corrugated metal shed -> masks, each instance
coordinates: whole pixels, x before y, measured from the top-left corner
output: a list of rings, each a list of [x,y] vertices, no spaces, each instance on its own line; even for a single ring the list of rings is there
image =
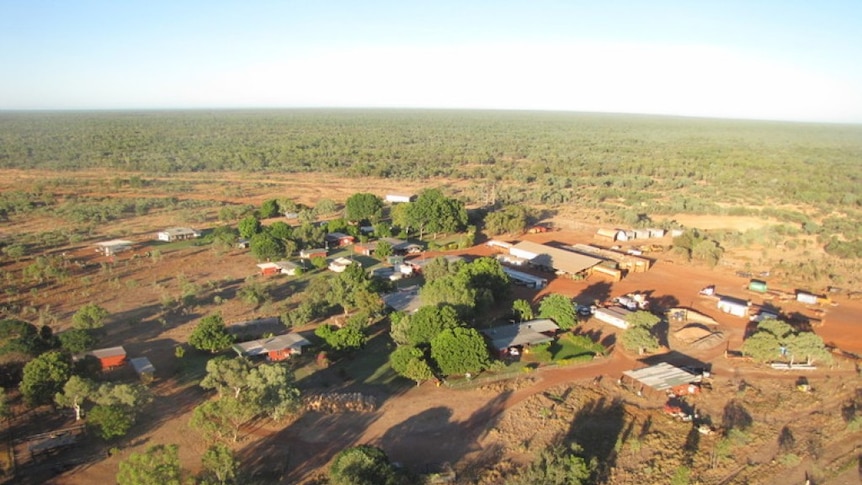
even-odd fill
[[[623,374],[655,390],[662,391],[681,385],[688,384],[694,382],[699,382],[701,378],[681,368],[677,367],[665,362],[652,366],[636,370],[624,371]]]
[[[493,348],[499,350],[506,349],[513,346],[530,345],[553,341],[553,337],[546,334],[556,332],[559,328],[551,319],[539,319],[525,322],[482,330],[481,332],[488,337]]]
[[[155,373],[155,368],[147,357],[137,357],[129,360],[129,362],[132,366],[135,371],[138,375],[143,375],[147,374],[151,375]]]
[[[511,248],[510,253],[516,256],[530,259],[530,263],[535,266],[550,268],[572,274],[577,274],[600,263],[601,259],[550,246],[528,241],[522,241]]]

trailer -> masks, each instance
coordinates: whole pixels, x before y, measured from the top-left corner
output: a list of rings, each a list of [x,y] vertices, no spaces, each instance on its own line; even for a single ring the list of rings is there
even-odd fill
[[[796,301],[805,304],[809,304],[814,305],[818,304],[819,298],[818,296],[807,292],[798,291],[796,295]]]
[[[758,280],[751,280],[748,286],[748,290],[760,293],[766,293],[768,289],[766,281]]]
[[[750,302],[747,301],[729,297],[721,297],[717,304],[717,308],[721,311],[739,317],[748,317]]]

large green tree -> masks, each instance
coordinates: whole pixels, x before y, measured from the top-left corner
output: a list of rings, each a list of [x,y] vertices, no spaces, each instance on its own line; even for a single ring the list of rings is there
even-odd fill
[[[437,366],[444,375],[463,374],[470,372],[478,372],[487,368],[490,362],[490,355],[484,339],[474,328],[457,328],[444,330],[431,340],[431,357],[436,362]]]
[[[284,257],[285,251],[284,243],[280,240],[267,233],[254,234],[250,241],[250,249],[255,258],[259,261],[270,261]]]
[[[248,384],[247,401],[251,402],[259,413],[263,413],[276,421],[296,412],[300,406],[300,392],[296,386],[293,373],[286,364],[274,363],[272,364],[262,364],[252,369],[247,380]]]
[[[71,376],[72,370],[70,359],[66,354],[56,351],[50,351],[36,357],[24,366],[22,379],[19,389],[25,400],[29,405],[33,406],[50,403],[56,395],[62,391],[64,386]]]
[[[107,310],[96,304],[90,303],[78,309],[72,318],[73,328],[81,330],[93,330],[102,328],[105,320],[109,314]]]
[[[445,197],[439,189],[425,189],[418,196],[415,202],[409,203],[407,211],[407,221],[410,226],[419,229],[421,240],[426,232],[436,233],[450,233],[463,230],[467,223],[467,214],[464,205],[459,201]]]
[[[419,385],[434,377],[433,372],[427,360],[425,353],[422,349],[416,347],[405,345],[400,345],[390,355],[390,364],[395,372],[404,377],[414,381]]]
[[[208,351],[214,353],[227,349],[234,342],[234,338],[231,334],[227,332],[223,318],[220,314],[213,314],[201,319],[189,337],[189,344],[198,349]]]
[[[259,210],[259,214],[261,219],[266,219],[274,217],[279,215],[279,206],[278,201],[274,199],[270,199],[263,202]]]
[[[257,409],[245,401],[226,396],[205,402],[194,409],[190,423],[191,427],[199,431],[209,439],[219,439],[232,442],[238,441],[241,429],[248,421],[258,414]]]
[[[422,306],[416,312],[411,315],[406,316],[397,323],[397,326],[405,325],[407,341],[403,343],[413,346],[427,346],[431,341],[435,337],[444,330],[465,326],[463,322],[461,322],[455,309],[448,305],[441,305],[439,306]]]
[[[77,376],[71,376],[64,386],[62,392],[55,394],[55,402],[59,405],[65,407],[69,407],[75,410],[76,417],[76,421],[80,420],[83,415],[83,406],[86,400],[95,394],[98,388],[94,382],[88,379]]]
[[[239,221],[237,229],[242,238],[249,239],[263,230],[260,222],[258,218],[252,215],[250,215]]]
[[[330,485],[398,485],[410,483],[391,464],[387,455],[382,449],[369,445],[358,445],[339,452],[335,457],[329,471]]]
[[[595,459],[589,460],[583,457],[583,450],[577,445],[572,445],[568,448],[560,446],[552,446],[542,451],[538,459],[519,474],[506,481],[506,485],[533,485],[537,484],[550,485],[587,485],[595,482],[590,479],[599,465]]]
[[[324,324],[317,327],[315,331],[315,335],[323,339],[330,348],[339,351],[347,351],[359,349],[364,346],[367,341],[367,337],[362,328],[355,324],[349,324],[339,328]]]
[[[659,342],[652,334],[648,328],[640,326],[635,326],[627,329],[623,332],[620,338],[622,345],[629,350],[636,350],[640,355],[647,351],[651,352],[659,349]]]
[[[522,206],[508,206],[501,210],[489,213],[485,218],[485,230],[488,234],[497,235],[506,233],[513,234],[519,234],[525,232],[528,222],[528,212],[526,208]]]
[[[526,300],[522,299],[518,299],[513,302],[513,310],[519,317],[521,321],[533,320],[534,316],[534,312],[531,304]]]
[[[221,356],[208,361],[206,365],[206,375],[200,383],[200,386],[206,389],[215,389],[220,395],[225,394],[229,395],[238,400],[241,394],[248,386],[248,380],[252,370],[252,364],[248,359],[241,357],[236,357],[232,358]]]
[[[381,198],[373,194],[367,193],[356,193],[348,198],[345,205],[345,218],[350,221],[357,222],[365,220],[376,222],[382,216],[383,202]]]
[[[232,483],[236,483],[237,476],[239,471],[239,462],[234,455],[233,450],[223,443],[215,443],[207,448],[201,458],[203,470],[204,484],[216,483],[222,485]]]
[[[152,445],[143,453],[132,453],[127,460],[120,462],[119,469],[116,479],[118,485],[181,485],[182,473],[179,460],[178,447],[174,445]]]
[[[626,318],[629,328],[636,327],[643,327],[650,331],[661,321],[659,317],[647,311],[640,310],[629,314]]]
[[[63,332],[58,335],[59,340],[62,348],[73,354],[80,354],[93,349],[99,340],[93,331],[89,330],[72,328]]]
[[[555,321],[561,329],[566,330],[572,329],[577,323],[577,314],[574,305],[570,299],[561,294],[553,293],[546,296],[541,300],[539,308],[539,316],[542,318],[549,318]]]

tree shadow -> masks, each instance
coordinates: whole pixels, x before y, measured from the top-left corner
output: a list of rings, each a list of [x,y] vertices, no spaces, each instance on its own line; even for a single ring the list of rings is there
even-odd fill
[[[753,418],[743,404],[735,399],[733,399],[726,404],[723,410],[722,422],[725,429],[725,435],[732,429],[744,430],[753,424]]]
[[[474,452],[483,452],[477,442],[494,427],[505,409],[505,404],[511,395],[511,391],[506,391],[493,398],[463,421],[452,420],[452,412],[450,408],[441,406],[428,409],[392,427],[383,434],[376,444],[385,450],[390,458],[417,472],[421,472],[429,466],[442,463],[455,463],[468,454]]]
[[[651,296],[649,297],[650,305],[650,310],[654,312],[663,314],[672,308],[680,307],[680,301],[673,295]]]
[[[611,282],[599,281],[589,285],[574,298],[577,303],[585,305],[591,305],[598,301],[599,303],[610,299],[612,287]]]
[[[594,482],[607,482],[610,477],[610,472],[615,466],[618,453],[616,447],[618,440],[626,441],[633,428],[634,422],[630,423],[627,430],[625,426],[625,412],[622,400],[616,399],[609,401],[603,397],[584,406],[575,416],[565,437],[566,444],[575,442],[583,447],[583,454],[588,460],[595,459],[599,465],[592,476]]]

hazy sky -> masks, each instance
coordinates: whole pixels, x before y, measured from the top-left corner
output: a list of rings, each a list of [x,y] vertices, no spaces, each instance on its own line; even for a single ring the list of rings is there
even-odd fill
[[[260,1],[136,0],[84,1],[0,0],[0,109],[110,109],[254,107],[411,107],[567,110],[862,123],[862,1],[725,1],[579,1],[575,0],[489,1]]]

